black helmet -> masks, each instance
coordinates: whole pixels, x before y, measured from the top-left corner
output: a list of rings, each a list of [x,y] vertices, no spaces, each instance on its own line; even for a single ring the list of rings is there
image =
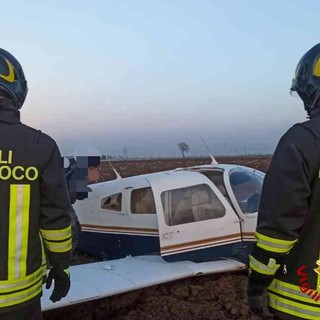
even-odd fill
[[[22,107],[28,91],[27,82],[25,79],[24,73],[20,64],[10,53],[0,48],[0,96],[1,94],[12,100],[16,107],[19,109]]]

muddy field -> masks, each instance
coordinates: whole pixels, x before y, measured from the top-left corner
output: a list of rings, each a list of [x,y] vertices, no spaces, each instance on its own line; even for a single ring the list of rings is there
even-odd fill
[[[133,160],[113,161],[111,162],[114,167],[121,176],[125,177],[148,173],[168,170],[177,168],[181,168],[212,163],[210,158],[193,158],[179,159],[175,158],[173,159],[162,159],[140,160]],[[267,170],[270,163],[271,157],[267,156],[245,156],[241,157],[227,157],[217,158],[218,163],[231,164],[236,164],[248,166],[265,172]],[[103,181],[115,179],[116,177],[109,164],[108,161],[103,161],[100,167],[102,175],[99,181]]]
[[[199,320],[230,320],[234,319],[245,320],[258,319],[245,304],[245,295],[247,283],[246,271],[239,273],[230,273],[200,277],[178,281],[120,295],[59,310],[44,313],[45,320],[118,320],[158,320],[165,320],[169,319],[184,320],[190,319]],[[113,165],[122,177],[177,168],[210,163],[210,159],[204,158],[202,159],[176,159],[142,160],[112,161]],[[245,165],[265,172],[268,168],[271,158],[266,156],[249,156],[247,157],[233,157],[217,158],[218,162]],[[101,177],[99,181],[115,179],[115,175],[107,161],[103,162],[100,167]],[[73,260],[73,264],[77,264],[96,261],[95,259],[81,254],[76,254]]]

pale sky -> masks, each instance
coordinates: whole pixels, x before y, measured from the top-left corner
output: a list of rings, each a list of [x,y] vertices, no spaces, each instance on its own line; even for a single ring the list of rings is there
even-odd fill
[[[307,50],[320,41],[318,26],[320,6],[320,1],[274,0],[270,1],[244,0],[112,0],[68,1],[64,0],[16,1],[1,2],[1,47],[11,52],[22,64],[28,81],[29,91],[26,102],[21,110],[23,122],[47,133],[56,140],[63,154],[73,154],[75,146],[87,146],[95,149],[102,154],[123,154],[125,146],[129,156],[164,156],[179,155],[177,143],[183,141],[190,145],[190,155],[207,154],[199,137],[203,136],[214,154],[249,153],[272,153],[281,135],[295,123],[305,121],[306,115],[300,100],[289,95],[289,89],[297,62]]]

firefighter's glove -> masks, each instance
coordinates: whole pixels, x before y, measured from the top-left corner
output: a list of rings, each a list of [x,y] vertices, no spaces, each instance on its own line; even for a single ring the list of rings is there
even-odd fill
[[[69,269],[65,269],[51,268],[49,272],[46,283],[46,289],[50,289],[52,282],[53,279],[54,281],[54,289],[49,299],[53,302],[61,301],[59,300],[67,295],[70,288],[70,274],[68,270]]]

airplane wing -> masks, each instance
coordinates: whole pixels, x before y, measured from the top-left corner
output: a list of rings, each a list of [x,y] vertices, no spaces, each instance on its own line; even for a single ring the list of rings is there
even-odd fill
[[[43,289],[42,307],[42,311],[65,307],[75,304],[85,302],[123,293],[151,286],[176,280],[200,275],[233,271],[237,271],[245,269],[246,265],[237,261],[228,259],[217,261],[199,263],[195,263],[190,261],[170,262],[166,262],[159,256],[139,256],[137,257],[129,257],[121,259],[93,263],[74,266],[70,267],[71,277],[71,288],[68,295],[59,302],[53,303],[49,300],[52,288],[49,290]]]

